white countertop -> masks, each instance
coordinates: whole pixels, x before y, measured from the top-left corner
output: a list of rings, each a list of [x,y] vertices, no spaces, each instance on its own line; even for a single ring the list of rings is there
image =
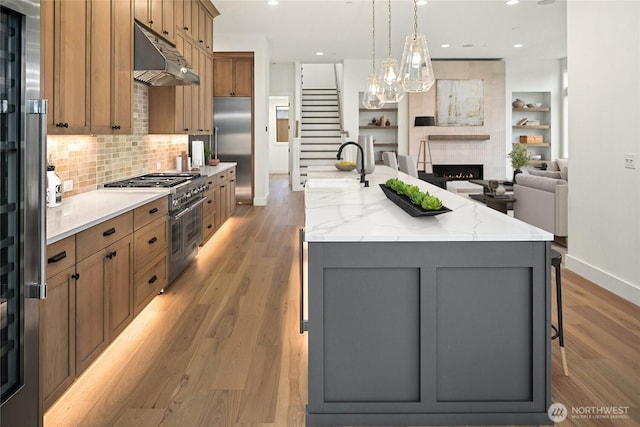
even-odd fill
[[[457,195],[418,179],[384,166],[377,165],[374,173],[366,176],[371,185],[366,189],[362,184],[331,188],[330,179],[352,178],[357,184],[359,180],[359,172],[340,172],[331,167],[310,167],[305,192],[305,240],[311,242],[334,242],[445,241],[553,241],[552,234],[501,213],[471,199]],[[388,199],[378,186],[391,177],[397,177],[405,182],[413,184],[441,199],[444,205],[453,211],[435,216],[412,217]]]
[[[162,197],[166,197],[169,193],[169,189],[146,189],[102,189],[88,192],[62,199],[62,206],[47,208],[47,245],[63,239],[135,208]]]
[[[100,189],[69,197],[63,197],[62,206],[47,208],[47,244],[53,243],[136,208],[159,198],[169,195],[170,189],[161,188],[157,189],[143,188],[118,188]],[[200,175],[212,176],[236,166],[237,162],[222,162],[215,166],[202,166],[199,171]]]

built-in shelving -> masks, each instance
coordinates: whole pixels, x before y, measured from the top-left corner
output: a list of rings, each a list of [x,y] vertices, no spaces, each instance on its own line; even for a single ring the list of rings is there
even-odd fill
[[[512,108],[512,143],[519,143],[521,136],[542,136],[542,143],[531,143],[527,144],[527,150],[530,156],[541,156],[541,159],[530,160],[529,164],[533,166],[538,166],[551,160],[551,125],[551,116],[550,112],[551,92],[512,92],[512,102],[519,98],[527,104],[531,104],[540,103],[541,107],[532,107]],[[538,124],[519,124],[525,119],[534,121]]]
[[[385,106],[384,108],[378,109],[373,109],[359,108],[359,135],[372,135],[374,142],[374,158],[377,164],[382,164],[382,152],[389,151],[397,152],[398,148],[398,111],[396,106]],[[372,119],[380,120],[383,115],[385,121],[389,119],[390,125],[372,125]],[[361,99],[363,94],[361,92],[358,99]]]

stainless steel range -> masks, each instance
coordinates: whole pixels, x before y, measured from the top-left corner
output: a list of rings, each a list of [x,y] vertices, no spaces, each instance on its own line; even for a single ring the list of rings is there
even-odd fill
[[[197,249],[202,241],[202,204],[206,199],[204,194],[208,188],[207,177],[192,173],[153,173],[104,184],[104,188],[168,188],[170,192],[168,200],[169,221],[169,232],[168,283],[171,284],[193,259],[197,253]]]

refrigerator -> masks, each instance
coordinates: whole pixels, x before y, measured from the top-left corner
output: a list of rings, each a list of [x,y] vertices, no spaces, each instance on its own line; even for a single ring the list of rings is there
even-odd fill
[[[213,144],[213,154],[222,162],[237,162],[236,175],[236,202],[251,204],[253,200],[253,160],[252,127],[252,97],[214,97],[213,116],[214,127]]]
[[[0,342],[0,425],[5,426],[42,426],[42,413],[39,400],[38,309],[39,300],[46,297],[45,269],[46,237],[45,186],[46,122],[47,102],[40,99],[40,0],[4,0],[0,6],[0,57],[2,61],[0,68]]]

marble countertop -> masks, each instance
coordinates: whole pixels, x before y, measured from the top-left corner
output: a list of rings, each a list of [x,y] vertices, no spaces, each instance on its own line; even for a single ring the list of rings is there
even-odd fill
[[[161,188],[157,189],[143,188],[112,188],[108,189],[100,188],[96,190],[69,197],[63,199],[62,205],[54,208],[47,208],[47,244],[51,244],[105,221],[157,199],[169,195],[171,189]],[[202,175],[211,176],[237,166],[236,162],[222,162],[215,166],[202,166],[198,172]]]
[[[331,167],[310,167],[305,192],[305,239],[309,242],[345,242],[364,241],[368,242],[415,241],[553,241],[552,234],[489,208],[482,204],[387,167],[378,165],[373,173],[366,176],[370,183],[368,189],[359,183],[359,172],[340,172]],[[412,217],[386,198],[379,186],[391,177],[397,177],[405,182],[413,184],[441,199],[444,205],[453,211],[435,216],[421,217]],[[338,179],[338,184],[332,186],[333,179]],[[356,185],[347,184],[352,179]]]
[[[128,189],[100,189],[65,198],[63,196],[62,205],[47,209],[47,244],[51,244],[126,212],[169,194],[169,189],[152,189],[147,188],[134,190]]]

